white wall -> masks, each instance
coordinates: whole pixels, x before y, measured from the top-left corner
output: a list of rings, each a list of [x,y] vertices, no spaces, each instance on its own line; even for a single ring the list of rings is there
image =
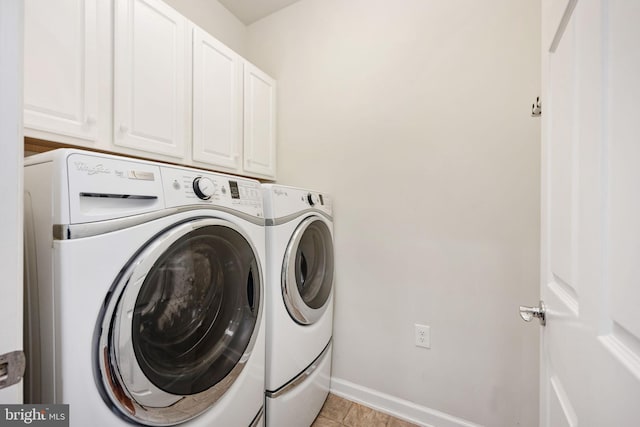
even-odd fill
[[[539,92],[539,1],[530,0],[348,0],[303,0],[248,27],[248,58],[278,79],[278,176],[281,183],[310,187],[335,194],[336,298],[333,377],[343,382],[359,385],[481,424],[493,426],[537,426],[538,380],[538,326],[519,320],[518,304],[537,304],[539,256],[539,120],[529,117],[531,104]],[[413,346],[413,323],[432,325],[432,350]]]
[[[246,54],[246,26],[220,3],[216,0],[163,0],[183,15],[238,53],[243,56]]]

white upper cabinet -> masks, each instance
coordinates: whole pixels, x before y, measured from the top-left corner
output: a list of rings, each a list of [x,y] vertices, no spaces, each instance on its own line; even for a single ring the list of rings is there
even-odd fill
[[[199,28],[193,27],[193,94],[192,127],[193,143],[192,159],[196,162],[219,167],[230,172],[238,172],[241,166],[242,134],[242,76],[241,59],[239,55]]]
[[[158,160],[266,179],[276,179],[275,118],[275,81],[161,0],[25,0],[24,101],[24,133],[27,137]]]
[[[208,166],[246,175],[271,179],[275,179],[275,81],[271,78],[214,38],[197,27],[193,29],[193,146],[192,159],[198,165]]]
[[[187,38],[187,19],[160,0],[115,0],[114,33],[114,145],[122,147],[183,159],[185,155],[187,98],[186,93],[188,82],[185,70],[188,59]]]
[[[268,178],[275,178],[276,166],[276,147],[275,132],[276,84],[273,79],[250,63],[245,61],[244,66],[244,172],[250,175]]]
[[[24,4],[25,25],[24,30],[24,115],[25,135],[41,138],[46,138],[49,133],[81,140],[89,146],[98,139],[97,26],[96,0],[27,0]]]

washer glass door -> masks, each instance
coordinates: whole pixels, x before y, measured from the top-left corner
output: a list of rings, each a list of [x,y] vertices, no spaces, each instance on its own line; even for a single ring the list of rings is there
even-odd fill
[[[288,312],[295,321],[304,325],[313,324],[320,318],[328,306],[333,283],[334,271],[334,256],[332,235],[326,223],[318,216],[313,215],[303,220],[293,233],[285,254],[282,270],[282,288],[283,296]]]
[[[104,389],[109,399],[126,417],[143,424],[154,425],[175,424],[197,416],[221,397],[239,375],[251,352],[259,326],[261,293],[261,275],[255,249],[241,230],[227,221],[209,218],[193,220],[174,227],[159,236],[137,255],[115,286],[104,316],[98,354]]]

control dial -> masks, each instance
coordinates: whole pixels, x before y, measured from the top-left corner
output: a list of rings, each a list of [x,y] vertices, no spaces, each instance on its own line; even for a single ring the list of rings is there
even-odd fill
[[[197,197],[203,200],[207,200],[211,198],[215,192],[215,186],[214,182],[210,179],[205,177],[196,177],[193,182],[193,190]]]
[[[310,206],[314,206],[315,205],[315,201],[312,194],[310,193],[308,193],[307,196],[307,200]]]

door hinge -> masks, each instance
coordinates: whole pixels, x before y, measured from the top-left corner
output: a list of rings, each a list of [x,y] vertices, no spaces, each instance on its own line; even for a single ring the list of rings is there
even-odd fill
[[[540,117],[542,113],[541,106],[540,97],[538,97],[537,96],[536,101],[533,105],[532,103],[532,109],[531,116],[534,117]]]
[[[18,383],[23,378],[25,371],[25,364],[26,366],[25,356],[23,351],[16,351],[0,355],[0,390]]]

